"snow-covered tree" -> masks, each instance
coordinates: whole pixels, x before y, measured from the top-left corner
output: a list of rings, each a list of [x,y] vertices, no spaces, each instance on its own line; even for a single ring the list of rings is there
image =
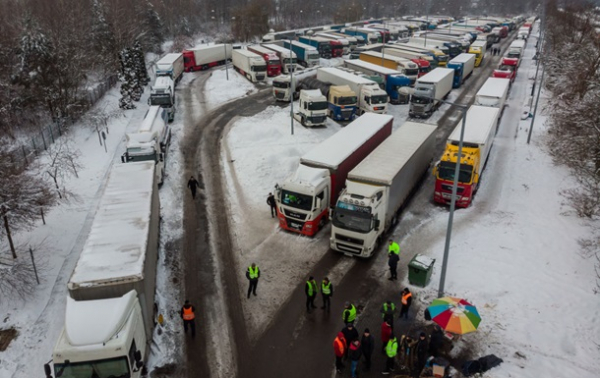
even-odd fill
[[[150,1],[146,1],[145,6],[143,13],[144,18],[145,22],[145,37],[147,45],[154,47],[154,51],[160,52],[160,45],[164,40],[164,27],[161,19],[154,6]]]
[[[122,109],[135,109],[136,107],[133,101],[139,100],[138,94],[140,93],[138,76],[136,70],[135,60],[131,48],[127,47],[121,51],[120,56],[121,69],[120,76],[121,82],[122,80],[120,91],[122,97],[119,102],[119,107]]]
[[[134,58],[136,70],[137,75],[141,90],[143,91],[143,86],[147,85],[151,81],[146,67],[145,56],[143,51],[142,46],[139,40],[136,40],[133,46],[132,51]]]

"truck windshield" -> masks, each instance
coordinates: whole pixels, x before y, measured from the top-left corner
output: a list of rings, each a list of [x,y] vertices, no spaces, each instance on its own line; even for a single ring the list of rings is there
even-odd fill
[[[252,68],[254,72],[265,72],[267,70],[267,66],[265,65],[261,65],[257,66],[253,66]]]
[[[414,94],[411,98],[411,102],[417,104],[428,104],[433,101],[431,99],[427,97],[423,97],[415,95]]]
[[[442,180],[450,181],[454,180],[455,171],[456,167],[456,163],[450,162],[440,162],[438,169],[438,178]],[[471,181],[473,170],[473,166],[462,164],[461,163],[458,181],[461,183],[470,183]]]
[[[268,63],[268,65],[280,65],[280,61],[278,60],[269,60]]]
[[[518,52],[509,52],[507,55],[508,58],[518,59],[520,57],[520,53]]]
[[[336,227],[348,230],[362,233],[366,233],[370,231],[372,222],[369,207],[358,206],[360,211],[340,207],[341,203],[339,203],[334,212],[332,224]],[[355,205],[343,204],[346,207],[354,208]]]
[[[384,104],[388,102],[388,98],[387,95],[376,95],[371,97],[371,104]]]
[[[342,97],[338,98],[338,105],[355,105],[357,102],[357,97],[353,96],[351,97]]]
[[[406,75],[409,76],[418,75],[419,71],[418,68],[416,69],[406,69],[404,70]]]
[[[280,88],[284,89],[289,88],[290,84],[289,82],[282,82],[274,80],[273,83],[273,87],[278,88]]]
[[[323,101],[319,102],[309,102],[308,106],[308,110],[325,110],[328,108],[328,104],[326,101]]]
[[[150,151],[150,149],[132,148],[127,148],[127,162],[152,161],[156,161],[156,155],[154,151]]]
[[[150,97],[150,105],[153,106],[171,106],[172,104],[171,97],[168,93],[164,95],[154,95]]]
[[[310,211],[312,208],[313,197],[285,190],[282,190],[282,204],[295,208],[303,210]]]
[[[102,360],[70,363],[68,365],[62,364],[55,364],[54,367],[56,377],[67,378],[129,378],[131,375],[129,369],[129,364],[126,357],[115,358]]]
[[[308,60],[319,60],[320,56],[318,53],[312,53],[308,55]]]

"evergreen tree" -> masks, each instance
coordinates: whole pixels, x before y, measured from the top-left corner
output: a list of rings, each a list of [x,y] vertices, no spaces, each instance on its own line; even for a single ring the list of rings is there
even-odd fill
[[[143,86],[147,85],[150,81],[146,66],[145,61],[144,53],[142,49],[142,46],[139,40],[135,41],[132,51],[134,55],[135,64],[136,68],[136,72],[138,80],[140,87],[143,92]]]
[[[92,18],[91,33],[92,44],[97,52],[98,59],[99,61],[107,72],[113,72],[117,69],[116,54],[117,49],[115,37],[110,24],[106,21],[106,11],[104,3],[100,0],[93,0],[92,8],[93,16]]]
[[[119,56],[121,67],[120,77],[122,81],[120,92],[122,97],[119,102],[119,107],[122,109],[135,109],[136,107],[133,102],[136,98],[139,92],[139,82],[135,67],[135,61],[133,57],[132,49],[127,47],[122,50]],[[136,100],[140,100],[138,96]]]
[[[164,39],[164,28],[163,23],[159,15],[154,8],[154,5],[150,1],[146,1],[146,7],[144,12],[145,20],[145,24],[146,34],[145,34],[147,45],[153,47],[158,53],[160,50],[160,46]]]

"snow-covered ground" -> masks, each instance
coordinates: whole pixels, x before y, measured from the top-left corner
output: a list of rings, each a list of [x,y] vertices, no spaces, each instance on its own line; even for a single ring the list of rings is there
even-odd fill
[[[209,108],[213,108],[229,101],[255,93],[257,89],[255,85],[242,75],[235,71],[232,65],[228,64],[227,72],[224,67],[222,68],[213,70],[210,77],[207,81],[205,87],[205,98],[201,100],[205,102]]]

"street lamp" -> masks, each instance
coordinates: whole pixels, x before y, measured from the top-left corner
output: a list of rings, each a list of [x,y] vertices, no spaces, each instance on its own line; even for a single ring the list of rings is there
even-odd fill
[[[294,135],[294,121],[293,104],[294,98],[293,100],[294,90],[295,92],[293,77],[294,68],[296,68],[290,65],[290,104],[291,108],[290,108],[291,130],[291,135]],[[290,63],[293,62],[292,57],[292,40],[290,40],[289,47],[289,55]]]
[[[443,297],[448,259],[452,229],[454,212],[455,210],[457,193],[458,181],[460,170],[460,162],[462,155],[464,133],[465,131],[467,112],[470,106],[455,103],[443,100],[436,100],[438,101],[449,104],[453,106],[459,107],[462,113],[462,121],[457,158],[453,182],[450,209],[443,257],[441,274],[438,292],[438,297]]]

